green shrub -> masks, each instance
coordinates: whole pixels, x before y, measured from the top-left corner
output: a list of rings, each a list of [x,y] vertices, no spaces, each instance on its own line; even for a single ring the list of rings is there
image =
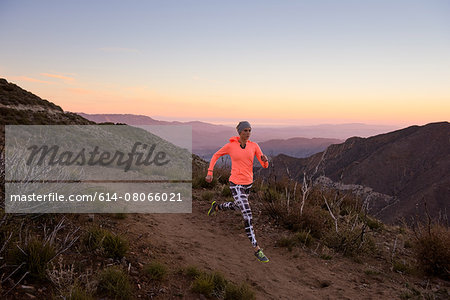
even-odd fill
[[[113,266],[103,270],[99,275],[99,280],[97,288],[97,293],[100,295],[106,295],[115,299],[131,299],[132,293],[132,286],[130,282],[129,277],[123,270],[116,266]]]
[[[98,249],[102,251],[106,257],[109,257],[119,259],[123,257],[127,253],[128,249],[128,241],[119,235],[116,235],[109,231],[105,229],[93,226],[91,226],[86,232],[82,239],[82,244],[89,250],[94,251]]]
[[[224,290],[227,284],[227,280],[225,278],[222,274],[218,272],[212,273],[203,273],[196,277],[191,288],[193,292],[199,293],[204,295],[208,297],[214,295],[220,295]]]
[[[54,246],[49,243],[46,243],[42,240],[37,238],[33,238],[20,246],[24,252],[17,248],[12,251],[12,259],[18,264],[25,263],[25,266],[30,273],[30,276],[35,279],[40,280],[45,279],[49,261],[56,256],[56,252]]]
[[[224,300],[251,300],[256,299],[256,297],[254,293],[247,284],[243,283],[242,284],[238,286],[234,284],[230,283],[226,286],[225,291]]]
[[[144,267],[144,271],[151,279],[156,280],[163,280],[166,274],[167,274],[167,270],[166,266],[158,262],[152,262]]]
[[[206,274],[202,274],[196,278],[193,283],[192,286],[191,290],[196,293],[202,294],[208,297],[211,296],[214,290],[214,284],[211,279],[211,277]]]
[[[201,275],[202,273],[197,267],[193,266],[190,266],[186,268],[185,267],[184,274],[192,279],[194,279]]]
[[[82,237],[81,241],[83,245],[87,250],[94,251],[101,248],[102,247],[102,243],[104,238],[107,233],[107,230],[98,227],[92,226],[87,229],[86,233]]]
[[[215,272],[210,276],[212,276],[212,280],[216,291],[223,291],[225,288],[227,284],[227,280],[225,279],[224,275],[219,272]]]
[[[128,242],[122,237],[118,235],[115,235],[110,232],[107,232],[107,233],[104,237],[102,245],[105,255],[112,258],[120,259],[125,256],[128,250]]]

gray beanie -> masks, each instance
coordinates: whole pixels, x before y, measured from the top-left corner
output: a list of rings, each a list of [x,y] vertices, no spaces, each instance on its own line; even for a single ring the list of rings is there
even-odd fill
[[[240,132],[246,128],[251,128],[251,126],[249,122],[245,121],[241,121],[241,123],[240,121],[236,128],[239,134],[242,133]]]

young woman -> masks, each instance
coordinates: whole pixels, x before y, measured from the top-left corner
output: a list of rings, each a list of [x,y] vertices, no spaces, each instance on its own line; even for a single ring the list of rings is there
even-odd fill
[[[268,262],[269,260],[264,254],[258,245],[255,236],[252,224],[252,215],[250,206],[248,201],[248,197],[253,181],[253,162],[255,154],[263,168],[268,168],[268,159],[262,152],[258,144],[249,140],[251,129],[250,122],[243,121],[238,124],[236,128],[240,136],[235,136],[229,139],[229,142],[216,152],[211,159],[205,180],[210,183],[213,178],[213,168],[218,158],[226,154],[230,155],[232,164],[231,175],[229,179],[230,188],[235,202],[227,202],[220,204],[213,201],[207,215],[215,214],[218,210],[240,210],[243,216],[244,220],[245,231],[253,246],[255,251],[255,256],[262,262]]]

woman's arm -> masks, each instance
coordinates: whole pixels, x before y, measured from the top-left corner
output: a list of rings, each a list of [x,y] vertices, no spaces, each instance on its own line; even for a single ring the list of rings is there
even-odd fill
[[[217,160],[218,160],[218,158],[224,155],[229,154],[228,151],[230,143],[228,143],[225,145],[215,153],[211,159],[208,169],[208,171],[207,175],[213,175],[213,170]]]
[[[258,144],[256,143],[255,142],[256,146],[256,152],[255,154],[261,165],[262,166],[265,168],[268,168],[269,163],[268,162],[267,156],[264,155],[261,150]]]

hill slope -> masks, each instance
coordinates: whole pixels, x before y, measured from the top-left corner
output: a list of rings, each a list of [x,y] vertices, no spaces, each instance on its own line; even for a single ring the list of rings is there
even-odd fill
[[[59,125],[68,124],[77,124],[81,125],[96,124],[76,114],[69,112],[64,112],[62,108],[27,91],[12,83],[9,83],[6,79],[0,78],[0,124],[4,125],[6,124],[10,125],[19,124],[25,125],[38,124]]]
[[[312,175],[319,164],[317,175],[324,175],[333,181],[349,185],[353,184],[372,188],[376,192],[395,197],[388,203],[371,203],[372,213],[378,216],[383,221],[393,223],[399,216],[408,218],[418,213],[417,206],[423,213],[423,204],[426,200],[429,211],[435,216],[441,211],[450,210],[450,178],[449,174],[450,166],[450,123],[444,122],[427,124],[423,126],[413,126],[400,130],[368,138],[353,137],[348,139],[342,144],[332,145],[325,151],[314,155],[306,159],[297,159],[282,155],[274,158],[275,173],[281,175],[286,173],[286,166],[294,178],[302,180],[304,171]],[[264,174],[268,175],[266,170]]]

